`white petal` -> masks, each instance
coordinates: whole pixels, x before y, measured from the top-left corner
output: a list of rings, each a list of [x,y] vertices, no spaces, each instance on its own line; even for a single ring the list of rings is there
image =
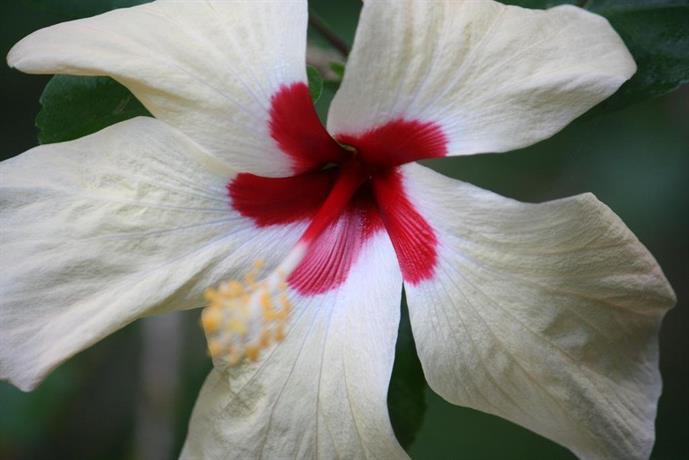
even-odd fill
[[[233,174],[225,165],[203,151],[187,137],[153,118],[136,118],[76,141],[42,146],[0,164],[0,264],[4,269],[0,282],[0,379],[8,379],[24,390],[33,389],[46,374],[65,359],[140,316],[176,309],[202,306],[202,290],[227,276],[241,276],[237,271],[248,268],[256,256],[277,262],[298,238],[300,229],[293,226],[260,231],[230,208],[225,186]]]
[[[438,233],[439,259],[434,278],[415,286],[406,285],[413,331],[424,371],[431,387],[448,401],[503,416],[563,445],[582,458],[647,458],[654,442],[654,422],[661,383],[658,367],[657,333],[662,316],[675,302],[674,294],[652,256],[613,212],[588,194],[541,204],[524,204],[444,177],[418,165],[405,166],[405,183],[410,196]]]
[[[427,2],[420,0],[379,0],[365,3],[343,83],[332,104],[328,122],[329,131],[338,134],[357,134],[394,120],[404,119],[437,124],[446,135],[448,155],[461,155],[486,152],[502,152],[529,145],[554,134],[575,118],[609,96],[635,72],[635,64],[621,39],[604,18],[571,6],[562,6],[546,10],[530,10],[489,1],[460,0]]]
[[[314,297],[297,297],[286,338],[255,364],[246,364],[231,370],[229,374],[213,371],[205,383],[191,419],[188,437],[181,458],[189,459],[259,458],[277,459],[290,458],[377,458],[386,459],[407,457],[393,435],[386,406],[387,391],[393,365],[400,307],[401,277],[390,242],[384,233],[380,233],[366,244],[346,283],[337,289]]]
[[[290,171],[291,163],[279,150],[269,133],[269,113],[272,95],[283,85],[306,80],[305,59],[307,12],[306,1],[251,2],[168,0],[113,11],[91,18],[63,23],[37,31],[19,42],[8,54],[8,64],[25,72],[112,76],[129,88],[153,115],[187,134],[211,152],[227,159],[238,169],[265,175],[283,175]]]

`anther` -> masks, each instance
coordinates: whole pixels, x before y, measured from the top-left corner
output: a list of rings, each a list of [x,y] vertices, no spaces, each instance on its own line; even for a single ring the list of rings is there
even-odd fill
[[[203,294],[208,304],[202,313],[201,322],[207,337],[209,352],[218,366],[233,366],[244,361],[258,361],[261,351],[284,338],[286,325],[291,307],[288,296],[287,274],[291,273],[303,257],[304,249],[298,245],[275,271],[259,280],[260,270],[265,264],[261,261],[257,261],[252,269],[244,276],[243,283],[235,280],[222,283],[215,289],[209,289]]]

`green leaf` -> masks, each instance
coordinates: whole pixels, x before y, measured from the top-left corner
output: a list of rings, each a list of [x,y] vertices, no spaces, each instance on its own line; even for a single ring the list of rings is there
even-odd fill
[[[330,69],[336,74],[340,81],[344,76],[345,66],[343,63],[337,62],[331,62],[330,65]]]
[[[52,78],[46,86],[40,99],[41,109],[36,119],[36,124],[39,129],[39,142],[43,144],[72,140],[98,131],[110,125],[138,116],[151,116],[144,106],[123,86],[108,77],[84,77],[59,75]]]
[[[689,5],[686,1],[681,5],[676,1],[640,1],[616,2],[600,1],[592,4],[591,10],[605,16],[620,35],[630,50],[638,66],[638,70],[634,77],[624,84],[616,94],[599,106],[598,110],[621,108],[629,104],[670,92],[689,81]]]
[[[592,114],[618,109],[633,103],[664,94],[689,81],[689,2],[685,0],[506,0],[502,2],[532,8],[547,8],[561,4],[575,4],[607,18],[622,38],[636,61],[638,68],[637,73],[621,87],[617,93],[593,110]]]
[[[415,438],[418,431],[422,424],[426,408],[426,401],[425,397],[426,383],[413,338],[406,301],[406,297],[403,297],[401,309],[401,317],[396,348],[395,361],[388,393],[388,408],[393,430],[402,447],[408,450]]]
[[[318,70],[313,66],[308,65],[307,68],[307,74],[309,90],[312,99],[315,104],[319,99],[322,93],[323,89],[323,78]]]

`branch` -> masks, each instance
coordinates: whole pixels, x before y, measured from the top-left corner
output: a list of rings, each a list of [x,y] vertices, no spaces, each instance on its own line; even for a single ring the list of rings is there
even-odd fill
[[[334,33],[327,24],[313,9],[309,9],[309,25],[312,27],[327,41],[345,58],[349,55],[350,50],[348,44]]]

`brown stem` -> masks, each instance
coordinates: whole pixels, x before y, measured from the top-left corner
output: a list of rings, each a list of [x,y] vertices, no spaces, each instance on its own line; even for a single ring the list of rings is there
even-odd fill
[[[335,34],[321,17],[311,9],[309,11],[309,25],[315,29],[318,33],[346,58],[349,54],[350,50],[348,44]]]
[[[132,458],[138,460],[163,459],[172,458],[174,447],[174,411],[179,389],[180,367],[180,357],[182,342],[182,318],[179,312],[147,318],[142,321],[142,354],[139,362],[141,386],[138,398],[134,442]]]

